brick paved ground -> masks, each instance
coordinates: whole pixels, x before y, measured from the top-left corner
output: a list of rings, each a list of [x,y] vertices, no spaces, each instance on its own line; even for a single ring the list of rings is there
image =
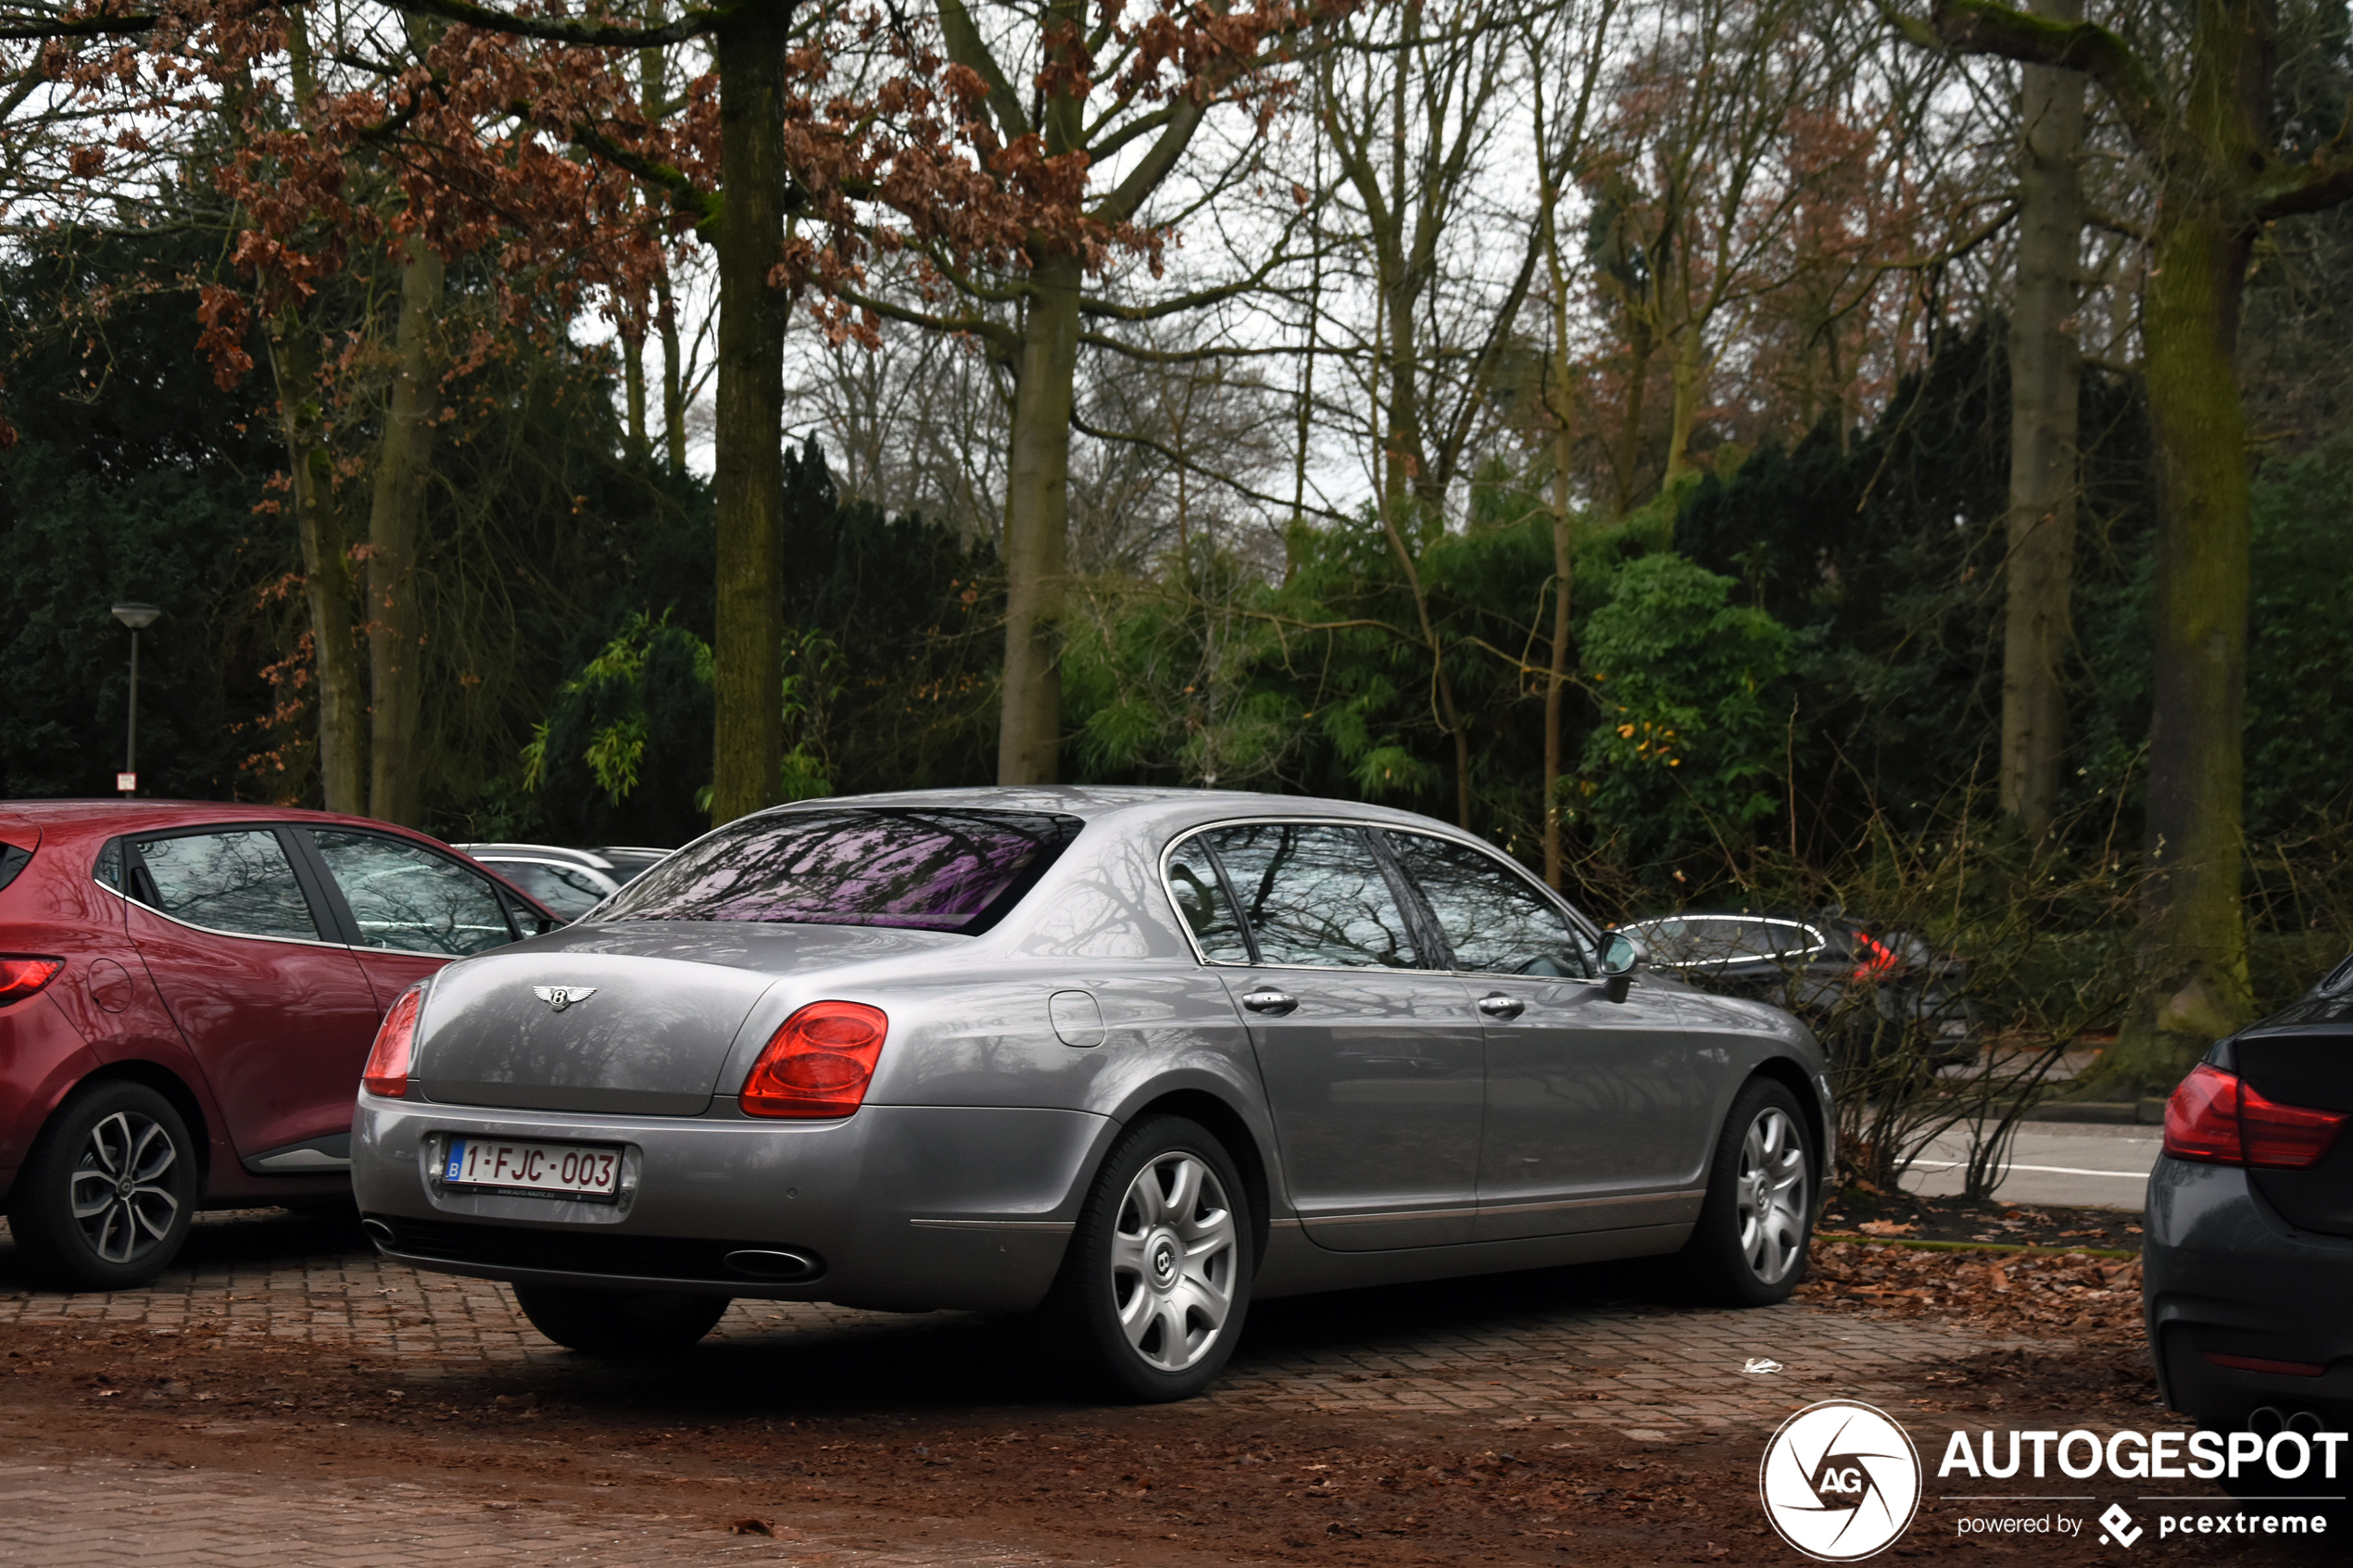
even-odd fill
[[[0,1465],[0,1562],[54,1568],[83,1563],[237,1564],[245,1568],[332,1564],[336,1568],[504,1568],[510,1564],[793,1562],[808,1568],[1028,1568],[1048,1559],[986,1542],[950,1549],[893,1550],[778,1524],[773,1537],[732,1534],[714,1524],[687,1525],[662,1512],[600,1520],[556,1517],[547,1511],[447,1499],[446,1489],[404,1481],[384,1485],[313,1484],[78,1456],[42,1453]]]
[[[1598,1425],[1639,1441],[1669,1442],[1710,1429],[1768,1429],[1793,1408],[1835,1393],[1901,1405],[1906,1370],[2003,1344],[1944,1327],[1827,1313],[1795,1305],[1754,1311],[1688,1310],[1644,1299],[1605,1273],[1570,1272],[1263,1304],[1227,1377],[1204,1404],[1255,1408],[1293,1419],[1395,1412],[1471,1428]],[[1041,1561],[983,1543],[894,1551],[876,1544],[730,1537],[655,1515],[619,1522],[428,1504],[402,1490],[139,1466],[85,1454],[0,1455],[0,1562],[52,1567],[105,1560],[243,1563],[260,1568],[333,1561],[341,1568],[416,1564],[795,1559],[812,1563],[1011,1564]],[[149,1289],[108,1295],[32,1292],[17,1274],[0,1226],[0,1325],[79,1325],[307,1344],[333,1356],[383,1358],[407,1381],[575,1367],[575,1359],[538,1337],[497,1284],[412,1273],[351,1245],[350,1233],[268,1212],[206,1216],[184,1262]],[[736,1303],[716,1332],[721,1341],[891,1360],[974,1328],[955,1313],[912,1316],[764,1302]],[[1745,1373],[1754,1357],[1781,1363],[1778,1373]]]

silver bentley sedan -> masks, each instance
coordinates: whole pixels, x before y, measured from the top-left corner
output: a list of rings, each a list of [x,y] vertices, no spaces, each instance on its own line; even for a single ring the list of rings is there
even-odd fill
[[[580,1352],[626,1357],[681,1348],[706,1335],[732,1296],[1029,1314],[1104,1391],[1143,1400],[1189,1397],[1218,1375],[1254,1298],[1659,1254],[1712,1300],[1757,1305],[1783,1299],[1800,1276],[1833,1133],[1823,1057],[1804,1025],[1765,1004],[1700,993],[1648,972],[1638,942],[1606,934],[1478,838],[1417,815],[1369,806],[1239,793],[1010,787],[826,799],[763,811],[712,831],[559,931],[452,964],[402,997],[385,1018],[355,1112],[353,1177],[368,1231],[385,1255],[421,1268],[508,1280],[538,1329]]]

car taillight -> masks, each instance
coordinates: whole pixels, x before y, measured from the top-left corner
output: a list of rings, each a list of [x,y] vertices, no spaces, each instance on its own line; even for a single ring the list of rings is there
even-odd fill
[[[738,1101],[746,1113],[758,1116],[819,1118],[847,1116],[861,1108],[887,1035],[887,1018],[879,1009],[846,1001],[819,1001],[799,1009],[774,1034],[745,1080]]]
[[[64,960],[58,958],[32,956],[0,956],[0,1008],[33,995],[44,987],[64,968]]]
[[[1853,972],[1852,980],[1862,981],[1876,979],[1897,968],[1901,960],[1896,953],[1866,932],[1857,931],[1853,934],[1856,954],[1862,960]]]
[[[2240,1080],[2234,1075],[2201,1063],[2179,1085],[2168,1101],[2165,1114],[2163,1149],[2168,1156],[2188,1160],[2234,1165],[2245,1163],[2238,1118]]]
[[[422,1002],[422,987],[411,987],[397,999],[384,1017],[362,1075],[366,1092],[385,1098],[405,1098],[408,1087],[414,1030]]]
[[[2175,1158],[2202,1162],[2278,1169],[2306,1169],[2317,1163],[2327,1152],[2349,1114],[2280,1104],[2268,1099],[2235,1074],[2202,1063],[2179,1085],[2167,1103],[2163,1151]]]

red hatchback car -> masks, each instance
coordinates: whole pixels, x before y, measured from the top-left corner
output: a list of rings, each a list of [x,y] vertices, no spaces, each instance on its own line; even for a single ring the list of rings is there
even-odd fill
[[[349,1131],[361,1071],[384,1010],[409,986],[450,960],[551,928],[556,919],[533,900],[432,839],[373,821],[279,808],[180,802],[0,802],[0,1192],[19,1249],[41,1274],[86,1288],[121,1287],[150,1278],[171,1261],[198,1207],[292,1204],[348,1198]]]

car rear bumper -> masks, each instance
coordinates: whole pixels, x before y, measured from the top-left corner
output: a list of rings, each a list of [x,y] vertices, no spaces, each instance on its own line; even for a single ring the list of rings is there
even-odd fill
[[[2144,1291],[2150,1341],[2166,1402],[2208,1426],[2238,1430],[2259,1410],[2318,1414],[2327,1431],[2352,1428],[2353,1424],[2353,1238],[2318,1235],[2291,1228],[2254,1190],[2244,1169],[2161,1158],[2151,1173],[2145,1215]],[[2319,1368],[2318,1375],[2282,1367]]]
[[[663,1118],[497,1110],[362,1097],[354,1118],[353,1187],[381,1251],[422,1269],[510,1280],[622,1288],[657,1288],[906,1309],[1026,1310],[1042,1299],[1059,1268],[1090,1173],[1114,1126],[1105,1117],[1059,1110],[867,1106],[848,1118],[817,1122],[766,1121],[732,1115]],[[445,1187],[430,1176],[428,1148],[435,1134],[623,1146],[636,1184],[620,1203],[480,1193]],[[728,1256],[749,1251],[799,1254],[812,1265],[788,1279],[761,1276]]]

